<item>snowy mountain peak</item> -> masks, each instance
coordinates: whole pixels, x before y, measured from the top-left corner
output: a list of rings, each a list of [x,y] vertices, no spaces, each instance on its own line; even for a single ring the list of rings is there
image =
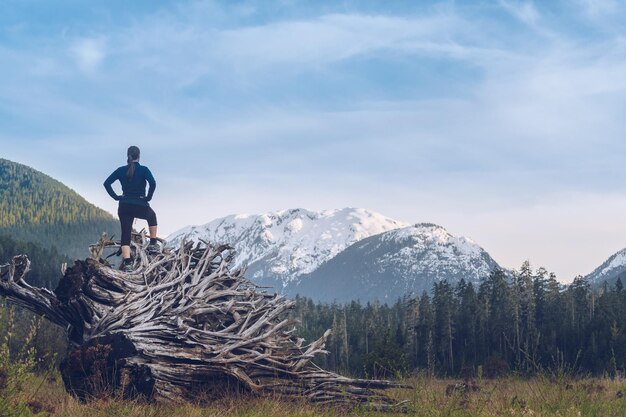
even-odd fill
[[[445,228],[439,225],[432,223],[422,222],[424,223],[418,223],[414,225],[415,228],[427,230],[432,229],[441,229],[445,230]]]
[[[241,214],[229,216],[214,220],[204,225],[186,227],[174,233],[167,238],[170,245],[177,246],[184,239],[196,241],[200,239],[212,242],[228,243],[234,246],[238,253],[236,265],[249,264],[248,272],[254,280],[264,284],[275,285],[278,278],[283,286],[303,274],[310,272],[354,243],[373,235],[408,226],[406,223],[394,220],[377,213],[358,208],[347,208],[317,212],[299,208],[254,215]]]
[[[428,247],[445,248],[453,248],[457,255],[463,255],[468,257],[479,256],[484,252],[475,242],[466,237],[460,236],[458,237],[451,234],[443,227],[430,223],[422,223],[412,226],[391,231],[381,235],[382,242],[391,241],[420,249],[424,249]],[[413,244],[407,244],[408,240]]]
[[[435,239],[439,241],[446,241],[453,236],[443,227],[430,223],[419,223],[412,226],[406,227],[387,234],[383,237],[386,239],[403,240],[409,239],[424,238]]]

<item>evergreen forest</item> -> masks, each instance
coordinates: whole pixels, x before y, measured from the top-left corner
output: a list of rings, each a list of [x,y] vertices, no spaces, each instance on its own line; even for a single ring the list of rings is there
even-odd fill
[[[69,264],[72,262],[69,257],[58,253],[54,246],[50,249],[42,247],[35,243],[18,241],[8,236],[4,236],[0,235],[0,264],[4,264],[9,262],[13,256],[27,254],[31,262],[30,269],[27,279],[28,283],[33,286],[38,287],[54,288],[61,277],[61,266],[65,263]]]
[[[462,280],[455,285],[446,281],[435,283],[431,293],[415,298],[406,297],[398,300],[392,305],[371,303],[363,305],[356,301],[343,305],[314,303],[311,299],[299,298],[293,316],[300,321],[298,334],[310,341],[320,336],[326,328],[331,328],[333,333],[327,344],[328,355],[319,360],[322,366],[353,375],[372,377],[388,377],[423,372],[433,376],[466,377],[495,377],[513,372],[520,375],[569,373],[584,376],[618,376],[626,367],[626,293],[620,279],[614,285],[595,288],[579,276],[569,285],[562,285],[543,268],[533,271],[527,261],[518,271],[512,274],[497,270],[477,286]]]

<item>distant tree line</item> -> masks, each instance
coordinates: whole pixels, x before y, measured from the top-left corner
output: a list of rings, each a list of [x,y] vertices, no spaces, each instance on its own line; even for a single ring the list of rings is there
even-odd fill
[[[0,264],[9,263],[13,256],[24,254],[28,255],[31,262],[30,271],[27,277],[27,282],[31,285],[37,287],[45,287],[50,289],[54,289],[61,277],[61,266],[64,262],[70,264],[71,260],[66,256],[58,253],[55,247],[49,248],[44,248],[37,244],[30,242],[26,242],[15,240],[12,237],[0,235]]]
[[[30,347],[34,350],[39,361],[38,365],[43,369],[47,369],[51,361],[58,361],[65,350],[66,344],[64,330],[37,316],[24,309],[10,305],[0,296],[0,340],[7,341],[12,353],[23,351],[25,341],[29,339]],[[34,243],[18,241],[10,237],[0,235],[0,264],[8,263],[14,255],[27,254],[31,262],[30,271],[26,280],[31,286],[54,289],[61,277],[61,264],[71,262],[67,256],[59,254],[54,247],[50,249],[44,248]],[[33,328],[34,323],[37,330],[33,338],[29,334]]]
[[[327,345],[328,355],[318,360],[321,365],[340,372],[369,377],[391,376],[419,371],[438,376],[474,376],[478,374],[489,377],[511,372],[528,375],[543,372],[560,372],[613,376],[626,369],[626,293],[620,280],[613,285],[594,288],[583,277],[578,277],[569,285],[562,285],[542,267],[534,272],[527,261],[513,275],[498,269],[477,286],[462,280],[456,285],[443,281],[435,284],[430,294],[424,293],[419,297],[403,297],[392,305],[373,303],[362,304],[356,301],[344,305],[315,303],[308,298],[298,298],[293,317],[299,320],[298,333],[309,341],[316,339],[329,327],[333,333]]]

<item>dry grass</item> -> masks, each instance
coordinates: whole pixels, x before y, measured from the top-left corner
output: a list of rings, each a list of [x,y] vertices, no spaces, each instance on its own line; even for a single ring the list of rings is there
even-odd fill
[[[626,416],[626,381],[615,381],[603,379],[591,379],[573,380],[569,379],[553,380],[543,377],[529,379],[515,378],[505,378],[496,380],[472,381],[467,384],[459,380],[416,378],[406,381],[414,385],[415,390],[396,390],[390,393],[396,400],[409,400],[411,409],[408,414],[380,413],[371,410],[359,409],[350,411],[317,407],[309,404],[270,398],[230,397],[206,404],[164,405],[154,405],[111,399],[94,401],[88,404],[83,404],[66,394],[60,381],[49,381],[33,376],[28,381],[24,390],[10,399],[28,405],[32,415],[58,417],[90,416],[149,417],[264,417],[283,416],[288,417],[329,416],[381,416],[402,415],[438,417],[443,416],[551,416],[572,417],[576,416],[621,417]]]

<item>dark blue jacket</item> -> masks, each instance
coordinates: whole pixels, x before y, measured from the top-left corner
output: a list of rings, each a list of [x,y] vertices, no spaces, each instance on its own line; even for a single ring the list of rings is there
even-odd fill
[[[143,166],[136,162],[134,176],[129,180],[126,176],[128,166],[122,166],[117,169],[105,180],[104,185],[109,195],[114,199],[124,203],[134,204],[138,205],[149,206],[149,202],[152,198],[156,186],[156,182],[151,172],[147,167]],[[123,195],[118,197],[111,186],[116,180],[120,181],[122,187]],[[150,185],[147,196],[146,194],[146,181]]]

